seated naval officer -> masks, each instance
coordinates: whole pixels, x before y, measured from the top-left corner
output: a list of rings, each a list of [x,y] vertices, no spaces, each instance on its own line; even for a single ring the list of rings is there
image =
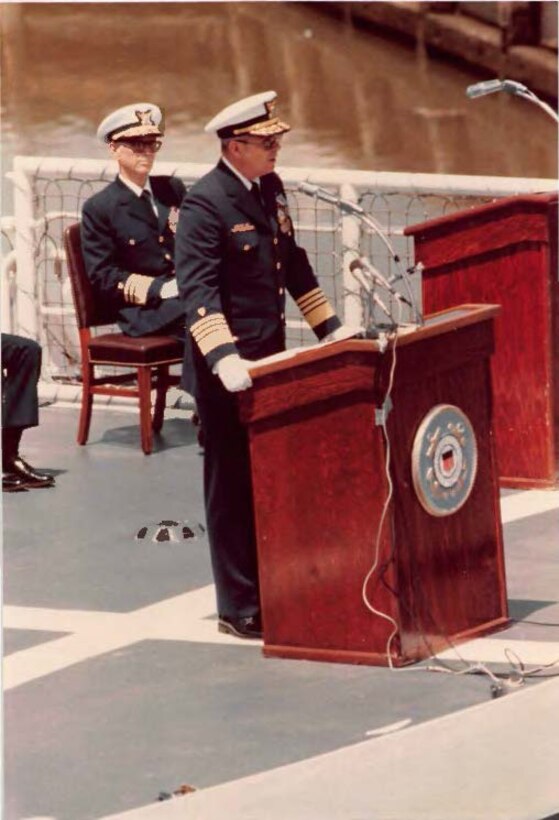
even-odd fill
[[[15,492],[54,486],[55,480],[52,475],[40,472],[23,459],[19,451],[23,432],[27,429],[38,425],[38,392],[37,387],[41,369],[42,350],[38,343],[22,336],[1,333],[2,374],[2,459],[3,471],[2,488],[3,492]]]
[[[124,334],[137,337],[157,333],[184,335],[183,307],[178,297],[174,266],[174,243],[179,208],[186,188],[180,179],[168,176],[150,176],[156,153],[162,146],[162,112],[157,105],[141,102],[122,107],[108,115],[98,127],[97,136],[108,145],[110,155],[118,163],[118,175],[114,181],[86,201],[83,208],[81,231],[84,262],[98,299],[102,302],[108,321],[117,321]]]
[[[262,631],[247,433],[239,421],[235,392],[251,387],[250,361],[285,350],[285,290],[291,294],[318,339],[347,337],[348,329],[343,326],[319,285],[304,250],[297,245],[282,182],[274,170],[283,134],[291,129],[275,112],[276,92],[268,91],[242,100],[222,110],[206,127],[206,132],[215,133],[221,142],[221,158],[218,165],[188,191],[181,208],[176,240],[177,279],[186,314],[186,337],[183,385],[195,398],[206,437],[204,476],[206,519],[216,591],[220,631],[243,638],[259,638]]]

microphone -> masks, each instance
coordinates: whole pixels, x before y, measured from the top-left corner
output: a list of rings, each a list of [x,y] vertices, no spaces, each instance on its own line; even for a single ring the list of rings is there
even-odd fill
[[[529,92],[528,88],[521,83],[507,79],[503,80],[495,79],[481,82],[468,86],[466,90],[466,94],[470,99],[500,91],[504,91],[512,94],[521,95]]]
[[[365,272],[375,281],[387,290],[397,299],[403,302],[410,307],[413,307],[412,303],[395,289],[391,283],[365,259],[361,258],[357,258],[350,263],[349,268],[350,272],[353,272],[358,269]]]
[[[535,104],[552,117],[555,123],[559,123],[559,117],[557,113],[549,104],[542,101],[526,86],[519,82],[506,79],[502,81],[495,79],[468,86],[466,90],[466,95],[470,98],[474,98],[498,91],[503,91],[520,97]]]
[[[421,314],[415,302],[407,271],[401,267],[401,261],[391,244],[384,231],[376,222],[374,218],[365,211],[362,207],[355,203],[332,194],[319,186],[306,182],[300,182],[297,187],[299,191],[338,207],[340,211],[356,216],[374,233],[378,236],[388,250],[400,273],[399,278],[403,279],[409,296],[409,300],[405,298],[397,291],[393,289],[387,280],[375,271],[376,279],[398,299],[410,307],[416,316],[418,324],[422,324]],[[369,265],[368,274],[374,278]],[[361,270],[364,274],[362,262]]]
[[[481,82],[468,86],[466,90],[466,95],[470,98],[474,98],[496,92],[502,90],[503,84],[501,80],[495,79]]]
[[[355,203],[343,199],[330,193],[319,186],[305,182],[298,183],[298,190],[308,195],[337,206],[341,210],[349,213],[364,214],[363,208]]]
[[[298,190],[310,196],[314,196],[324,201],[334,204],[338,204],[339,198],[320,187],[303,181],[298,184]]]
[[[394,325],[394,320],[391,313],[388,309],[384,303],[374,290],[369,292],[374,303],[378,305],[380,308],[391,321]]]
[[[361,263],[361,260],[355,259],[349,264],[349,271],[365,290],[375,304],[377,304],[387,317],[394,323],[394,321],[391,313],[381,298],[376,293],[370,281],[371,277],[368,278],[368,273]]]

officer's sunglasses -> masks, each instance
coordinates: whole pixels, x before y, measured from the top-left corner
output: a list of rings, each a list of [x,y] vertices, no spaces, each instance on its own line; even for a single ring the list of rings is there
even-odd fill
[[[118,140],[113,142],[117,146],[124,145],[136,154],[149,153],[155,153],[159,151],[162,146],[162,140],[150,140],[133,139],[129,140]]]
[[[281,146],[281,141],[282,135],[278,136],[271,136],[260,138],[257,137],[255,140],[241,139],[237,138],[233,141],[244,143],[245,144],[258,146],[268,150]]]

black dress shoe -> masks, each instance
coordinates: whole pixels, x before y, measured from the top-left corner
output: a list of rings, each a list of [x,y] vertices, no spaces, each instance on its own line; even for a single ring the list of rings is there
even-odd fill
[[[48,474],[42,473],[36,470],[30,465],[19,455],[12,460],[8,467],[10,473],[20,477],[23,481],[25,487],[30,489],[35,488],[52,487],[55,483],[54,477]]]
[[[20,492],[27,491],[27,488],[24,479],[14,473],[3,473],[2,482],[2,492]]]
[[[262,638],[262,627],[260,615],[235,618],[230,618],[223,616],[219,616],[218,631],[223,633],[232,635],[236,637],[248,639],[258,639]]]

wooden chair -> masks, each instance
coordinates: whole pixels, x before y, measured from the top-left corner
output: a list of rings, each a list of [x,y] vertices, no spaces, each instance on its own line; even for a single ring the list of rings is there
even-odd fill
[[[82,380],[83,388],[77,442],[83,446],[88,439],[94,395],[100,395],[136,397],[139,401],[141,444],[144,454],[150,454],[152,450],[152,430],[159,433],[163,423],[166,395],[169,385],[178,383],[178,378],[169,376],[169,365],[183,363],[183,343],[172,337],[163,335],[140,337],[130,337],[120,332],[92,335],[91,328],[109,324],[107,318],[102,316],[102,306],[96,305],[92,285],[86,273],[81,248],[80,225],[75,222],[64,231],[64,241],[80,339]],[[126,368],[124,373],[100,377],[95,375],[95,366]],[[152,421],[151,415],[151,391],[153,387],[157,391]],[[135,386],[123,386],[135,378]]]

